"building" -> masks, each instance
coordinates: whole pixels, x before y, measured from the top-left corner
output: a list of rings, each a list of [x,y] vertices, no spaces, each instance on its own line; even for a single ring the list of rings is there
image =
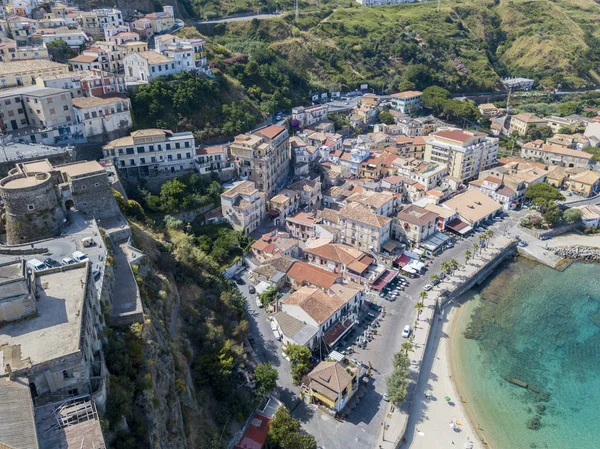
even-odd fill
[[[466,223],[469,227],[474,228],[480,224],[485,222],[489,222],[498,212],[502,210],[502,205],[477,189],[469,189],[466,192],[459,194],[443,203],[442,206],[458,213],[462,222]]]
[[[396,199],[395,195],[389,192],[364,191],[354,193],[346,199],[346,204],[359,203],[373,211],[375,214],[386,217],[390,217],[393,213]]]
[[[569,177],[568,182],[570,191],[576,194],[584,196],[586,198],[597,194],[600,190],[600,174],[594,171],[587,170],[570,176]]]
[[[400,112],[404,114],[410,114],[415,112],[421,109],[422,105],[421,100],[422,92],[418,91],[403,91],[405,92],[395,93],[391,95],[391,104],[393,109]]]
[[[282,220],[296,212],[299,207],[299,196],[298,192],[287,189],[284,189],[269,200],[269,215],[275,216],[275,224],[277,225],[281,224]],[[277,211],[277,215],[273,213]]]
[[[82,97],[72,99],[73,108],[77,122],[83,124],[86,137],[89,138],[97,136],[101,136],[103,140],[111,139],[126,134],[132,126],[131,107],[129,98],[113,97],[108,98],[90,97]]]
[[[270,397],[263,409],[254,411],[251,417],[247,420],[246,424],[242,430],[241,435],[239,439],[232,449],[262,449],[266,441],[269,430],[270,422],[274,417],[281,404],[277,399]]]
[[[517,204],[517,200],[519,197],[518,191],[503,184],[502,179],[494,176],[489,175],[480,179],[470,182],[470,186],[484,193],[501,204],[504,209],[513,209]]]
[[[518,77],[511,78],[506,78],[501,81],[507,89],[512,90],[523,90],[528,91],[533,88],[534,80],[526,78]]]
[[[66,28],[54,28],[52,29],[39,29],[34,36],[34,39],[41,40],[46,45],[55,41],[65,41],[72,49],[77,50],[82,46],[88,43],[91,39],[83,32],[79,30],[70,30]]]
[[[221,194],[221,206],[223,215],[235,230],[248,234],[258,227],[265,215],[266,203],[265,194],[257,189],[254,182],[248,181],[243,181]]]
[[[286,128],[276,125],[271,125],[246,134],[238,135],[230,146],[230,154],[236,165],[241,179],[253,181],[259,190],[266,193],[268,197],[274,196],[285,184],[289,174],[290,159],[289,136]]]
[[[175,176],[194,169],[195,140],[191,132],[174,133],[170,130],[154,129],[146,129],[133,132],[128,136],[113,140],[103,147],[104,157],[115,165],[120,175],[127,177],[149,177],[161,175],[168,175]]]
[[[314,237],[314,232],[315,216],[313,213],[299,212],[292,216],[288,216],[285,220],[286,228],[294,237],[304,241]]]
[[[368,272],[375,260],[372,256],[349,245],[336,243],[330,243],[316,247],[304,249],[305,256],[308,262],[318,267],[321,267],[333,273],[341,274],[345,280],[353,281],[359,284],[365,284],[368,280]]]
[[[303,179],[288,185],[287,189],[299,193],[299,207],[307,207],[316,209],[320,208],[323,197],[322,192],[322,183],[317,179]]]
[[[174,11],[173,6],[163,6],[163,12],[156,12],[148,14],[143,17],[150,22],[153,34],[156,34],[172,30],[175,24],[174,15]]]
[[[6,62],[0,64],[0,88],[8,88],[33,85],[36,84],[36,78],[43,76],[65,74],[69,71],[69,66],[42,59],[38,60],[29,60]]]
[[[86,142],[83,125],[77,123],[73,109],[71,92],[63,89],[54,89],[35,86],[18,88],[0,91],[0,101],[3,107],[0,113],[0,128],[12,136],[14,140],[30,143],[41,143],[53,145],[62,142]]]
[[[460,130],[447,130],[434,133],[427,142],[424,157],[425,161],[432,161],[447,165],[449,176],[463,180],[473,179],[483,170],[493,167],[497,163],[498,142],[497,138],[490,137],[480,132]]]
[[[393,220],[392,233],[394,239],[399,240],[404,239],[414,247],[418,247],[420,243],[426,240],[438,230],[436,226],[438,215],[428,210],[415,205],[410,205],[395,216]]]
[[[18,16],[10,16],[6,19],[9,31],[13,38],[17,43],[19,45],[27,45],[31,43],[32,36],[34,35],[39,25],[38,21],[34,19],[24,17]]]
[[[332,272],[305,262],[297,261],[290,267],[287,273],[288,280],[293,289],[298,289],[307,286],[320,289],[325,292],[332,288],[334,284],[341,284],[343,281],[341,274]]]
[[[293,126],[296,126],[301,129],[311,127],[327,119],[328,115],[328,104],[320,105],[321,104],[308,107],[296,107],[292,109],[292,122]]]
[[[410,157],[418,159],[423,159],[424,154],[426,145],[426,139],[421,136],[412,137],[404,136],[398,136],[393,138],[394,140],[396,149],[394,150],[389,149],[386,151],[391,151],[398,155],[402,157]]]
[[[208,74],[213,74],[207,63],[205,45],[206,43],[204,39],[182,39],[169,34],[154,37],[156,51],[174,59],[177,63],[178,61],[182,70],[193,70],[202,71]]]
[[[138,52],[131,53],[123,59],[125,74],[138,80],[145,82],[149,82],[157,77],[177,74],[184,70],[179,66],[176,67],[175,61],[173,59],[154,51]]]
[[[381,247],[390,237],[392,220],[393,219],[375,214],[372,210],[361,204],[356,202],[344,206],[339,212],[338,225],[341,230],[342,241],[364,251],[377,253],[380,252]]]
[[[335,361],[321,361],[307,376],[309,381],[303,389],[309,403],[324,406],[336,413],[340,413],[345,408],[349,401],[358,390],[360,377],[364,372],[358,366]]]
[[[424,186],[426,191],[440,185],[442,181],[448,174],[448,168],[445,164],[436,162],[416,159],[413,158],[409,159],[397,158],[392,165],[397,169],[397,174],[405,179],[409,179],[417,182]]]
[[[3,361],[0,376],[19,376],[26,380],[32,398],[60,396],[64,397],[88,394],[106,397],[106,368],[101,354],[102,348],[99,334],[104,327],[100,320],[101,309],[89,263],[85,262],[36,273],[30,275],[23,260],[1,264],[3,281],[1,286],[3,311],[11,311],[10,317],[6,316],[0,338],[0,357]],[[56,307],[56,301],[60,301],[62,307]],[[32,303],[29,298],[36,297]]]
[[[126,89],[125,79],[124,75],[116,75],[106,71],[94,70],[71,72],[58,75],[41,76],[36,79],[36,85],[45,87],[66,89],[70,91],[74,97],[84,96],[89,97],[93,96],[98,97],[108,96],[125,93]]]
[[[6,227],[6,238],[9,245],[20,244],[60,235],[64,225],[67,210],[76,209],[85,214],[100,219],[120,216],[119,210],[110,189],[110,183],[106,172],[100,164],[94,161],[54,166],[46,160],[18,164],[8,175],[0,181],[0,197],[3,201]]]
[[[582,222],[584,226],[589,228],[592,227],[598,227],[600,224],[600,206],[596,205],[585,205],[581,206],[576,207],[582,212]]]
[[[398,128],[399,133],[409,137],[425,136],[434,132],[437,127],[435,118],[431,116],[416,118],[407,117],[403,115],[399,117],[394,117],[395,123]],[[393,110],[392,111],[398,114],[402,114]]]
[[[225,181],[231,180],[235,175],[235,168],[229,159],[227,146],[223,145],[215,145],[217,146],[205,147],[198,147],[195,151],[195,163],[196,169],[200,175],[209,175],[216,174],[220,180]]]
[[[285,256],[295,258],[297,258],[299,254],[299,240],[292,237],[288,234],[274,231],[263,235],[251,246],[251,251],[258,261],[262,263],[274,257]]]
[[[493,117],[499,114],[499,109],[492,103],[486,103],[484,104],[480,104],[478,107],[479,112],[483,115],[485,115],[489,117]]]
[[[542,127],[547,126],[547,121],[534,115],[530,113],[524,113],[515,115],[510,118],[509,133],[510,134],[516,133],[518,135],[523,136],[527,135],[528,131],[533,127]]]
[[[575,167],[588,168],[592,163],[592,155],[586,152],[567,148],[560,146],[545,143],[541,140],[537,140],[523,145],[521,149],[521,157],[525,159],[530,159],[542,162],[548,165],[559,165],[565,167]]]
[[[17,46],[16,41],[6,38],[0,38],[0,63],[22,60],[41,59],[48,59],[48,52],[45,44],[38,46]]]
[[[124,24],[123,16],[121,11],[117,9],[113,8],[102,8],[93,10],[97,17],[97,23],[103,34],[105,29],[109,27],[114,27],[123,26]]]

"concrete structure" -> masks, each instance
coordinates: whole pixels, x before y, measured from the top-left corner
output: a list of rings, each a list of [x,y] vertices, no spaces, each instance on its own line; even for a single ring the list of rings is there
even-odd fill
[[[476,189],[471,189],[458,195],[443,203],[442,206],[458,213],[462,221],[466,223],[471,227],[475,227],[484,222],[489,222],[498,212],[502,210],[502,205],[488,196],[484,193]]]
[[[440,185],[442,181],[448,174],[448,168],[446,164],[430,161],[425,161],[417,159],[407,159],[399,158],[394,161],[393,165],[397,170],[397,174],[405,179],[409,179],[417,182],[424,186],[425,191]]]
[[[108,98],[86,97],[72,99],[76,121],[83,124],[86,137],[90,138],[97,136],[101,136],[103,140],[114,138],[123,135],[132,127],[131,106],[129,98],[114,97]]]
[[[398,111],[404,114],[410,114],[416,112],[422,108],[421,100],[422,92],[418,91],[403,91],[405,92],[395,93],[391,95],[391,104],[393,109]]]
[[[533,127],[542,127],[547,126],[547,121],[534,115],[530,113],[524,113],[515,115],[510,118],[509,133],[510,134],[516,133],[518,135],[523,136],[527,135],[527,132]]]
[[[270,211],[276,211],[278,215],[275,219],[275,224],[280,224],[282,220],[295,213],[298,209],[300,205],[299,198],[299,193],[295,191],[287,189],[284,189],[269,200],[269,215],[274,213]]]
[[[161,175],[178,175],[194,169],[195,140],[191,132],[174,133],[168,130],[154,129],[146,129],[133,132],[128,136],[113,140],[103,147],[105,159],[112,161],[118,170],[120,175],[127,177],[151,177]]]
[[[44,44],[48,44],[55,41],[65,41],[72,49],[78,49],[87,43],[91,40],[85,33],[81,31],[64,29],[65,30],[57,29],[52,29],[52,31],[48,31],[44,30],[43,33],[34,35],[35,37],[39,37]]]
[[[406,158],[410,157],[418,159],[423,159],[424,154],[426,145],[426,139],[421,136],[412,137],[402,136],[398,136],[394,138],[395,147],[394,153]],[[390,148],[388,151],[392,151]]]
[[[147,51],[138,53],[132,53],[126,56],[123,61],[126,75],[145,82],[151,81],[157,77],[171,75],[180,73],[183,70],[180,66],[176,67],[174,60],[168,57],[154,51]]]
[[[507,89],[512,90],[523,90],[527,91],[533,88],[534,81],[535,80],[521,77],[515,77],[511,78],[506,78],[501,81]]]
[[[7,62],[20,60],[43,59],[48,59],[48,52],[45,44],[38,46],[17,46],[16,41],[6,38],[0,38],[0,62]]]
[[[163,12],[155,12],[144,16],[144,19],[149,20],[152,28],[153,34],[161,33],[166,31],[170,31],[175,25],[174,18],[174,10],[173,6],[163,6]]]
[[[316,105],[308,107],[304,107],[300,106],[292,109],[292,120],[298,123],[298,128],[303,129],[317,124],[328,118],[328,104],[322,105]]]
[[[367,252],[371,251],[376,253],[380,251],[381,246],[390,238],[392,220],[393,219],[375,214],[372,210],[359,203],[352,203],[343,207],[339,212],[338,226],[341,228],[342,241],[345,243]]]
[[[3,361],[0,371],[0,376],[17,375],[27,379],[31,395],[35,399],[39,396],[92,394],[96,397],[105,399],[106,393],[105,379],[106,371],[101,353],[101,343],[97,335],[104,328],[99,319],[101,310],[89,262],[84,262],[73,265],[37,272],[28,288],[37,298],[35,316],[23,321],[13,321],[4,325],[0,340],[0,351]],[[11,265],[3,265],[4,271],[10,269]],[[15,275],[7,272],[9,279]]]
[[[221,205],[223,217],[228,220],[235,230],[248,234],[258,227],[265,215],[266,203],[265,198],[265,194],[257,189],[254,182],[248,181],[243,181],[221,194]]]
[[[307,207],[317,209],[320,207],[323,197],[321,190],[322,188],[322,183],[317,179],[302,179],[287,186],[287,190],[296,191],[299,195],[299,207]]]
[[[277,125],[271,125],[259,129],[249,134],[238,135],[230,146],[230,153],[235,162],[240,179],[253,181],[259,190],[266,193],[269,198],[277,193],[285,184],[289,175],[290,163],[289,137],[287,129]]]
[[[437,232],[436,226],[438,215],[426,209],[413,205],[411,205],[400,212],[393,218],[392,234],[395,240],[404,240],[413,246],[417,247],[421,243]]]
[[[36,78],[36,85],[45,87],[54,88],[66,89],[71,92],[73,97],[79,97],[83,96],[90,97],[101,97],[124,93],[126,92],[125,75],[118,75],[102,70],[91,69],[82,71],[70,72],[58,75],[43,76]]]
[[[168,57],[172,57],[181,70],[192,70],[201,71],[208,74],[212,74],[212,70],[209,67],[207,62],[205,45],[206,43],[204,39],[182,39],[172,35],[168,34],[154,37],[154,50]]]
[[[457,130],[435,132],[427,142],[424,157],[425,161],[433,161],[447,165],[449,176],[463,180],[473,179],[483,170],[493,167],[497,163],[498,139],[490,137],[483,133],[471,131]]]
[[[0,197],[4,203],[7,241],[8,244],[19,244],[59,235],[65,223],[65,212],[69,209],[76,209],[84,213],[97,218],[119,217],[120,213],[111,192],[108,177],[103,167],[96,162],[79,162],[55,167],[49,162],[45,160],[30,163],[19,163],[16,168],[10,171],[8,176],[0,181]]]
[[[568,182],[570,191],[579,195],[586,197],[586,198],[597,194],[600,189],[600,174],[594,171],[589,170],[574,174],[569,177]]]
[[[523,145],[521,149],[521,157],[527,159],[531,159],[542,162],[548,165],[557,165],[565,167],[578,167],[587,168],[591,166],[592,162],[592,154],[582,151],[570,149],[555,145],[545,143],[541,140],[537,140]]]
[[[32,85],[36,83],[36,78],[42,76],[65,74],[69,71],[69,66],[45,60],[25,60],[19,61],[7,62],[0,64],[0,88],[16,87]]]
[[[502,205],[504,209],[512,209],[517,206],[517,201],[519,197],[519,192],[516,190],[503,184],[502,178],[489,175],[474,181],[470,182],[470,186],[479,190],[498,202]]]
[[[235,175],[235,166],[230,162],[228,154],[228,149],[226,145],[217,145],[210,147],[200,147],[195,149],[195,167],[200,175],[210,175],[215,174],[223,181],[231,180]]]
[[[280,256],[285,256],[297,258],[299,254],[299,240],[292,237],[285,233],[280,233],[274,230],[273,232],[265,234],[252,245],[251,250],[252,254],[256,257],[259,262],[263,263],[269,259]]]

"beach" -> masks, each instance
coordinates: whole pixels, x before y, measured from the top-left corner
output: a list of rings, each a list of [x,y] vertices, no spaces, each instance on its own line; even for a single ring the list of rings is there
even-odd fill
[[[453,377],[450,336],[455,329],[460,312],[457,307],[447,307],[433,327],[430,342],[433,350],[429,351],[423,361],[422,370],[423,375],[420,379],[416,389],[416,395],[410,417],[406,434],[406,443],[400,446],[417,449],[446,448],[464,448],[469,447],[478,448],[489,447],[482,442],[482,437],[473,424],[475,420],[467,405],[462,402],[460,393],[453,381]],[[425,397],[426,393],[431,393],[431,400]],[[451,428],[451,421],[456,426],[457,430]]]

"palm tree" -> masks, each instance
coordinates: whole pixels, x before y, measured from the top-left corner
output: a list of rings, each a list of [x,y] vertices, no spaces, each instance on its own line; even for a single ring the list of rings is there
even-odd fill
[[[419,298],[421,301],[421,302],[425,299],[427,298],[428,294],[426,291],[422,290],[419,294]]]
[[[455,259],[451,259],[449,262],[449,264],[452,269],[456,269],[457,268],[459,264],[458,263]]]
[[[486,232],[488,240],[489,241],[493,238],[494,234],[493,230],[489,229]]]
[[[419,302],[415,304],[414,307],[417,311],[417,314],[418,312],[417,318],[419,318],[422,311],[425,306],[423,302]],[[425,293],[425,297],[426,296],[426,292],[421,292],[424,293]]]
[[[439,275],[434,273],[434,274],[431,275],[430,278],[431,281],[434,282],[438,280],[439,280]]]
[[[477,253],[479,251],[480,247],[480,245],[476,243],[473,243],[472,247],[474,251],[475,252]]]
[[[414,350],[414,346],[411,340],[408,341],[404,342],[401,347],[403,352],[406,354],[404,355],[408,355],[408,352],[410,352]]]
[[[465,264],[467,264],[469,260],[470,260],[472,256],[472,252],[470,250],[466,250],[465,253]]]
[[[449,265],[447,261],[444,261],[440,266],[440,268],[444,273],[448,271],[449,269]]]

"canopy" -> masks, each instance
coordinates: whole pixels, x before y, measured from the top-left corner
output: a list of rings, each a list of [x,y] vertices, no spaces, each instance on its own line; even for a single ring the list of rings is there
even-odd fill
[[[434,252],[445,244],[451,240],[451,237],[443,233],[438,231],[424,241],[420,243],[420,246],[430,251]]]
[[[257,294],[260,294],[272,287],[271,286],[268,282],[264,281],[262,281],[255,287]]]
[[[445,224],[447,228],[462,235],[466,234],[472,230],[472,227],[460,219],[456,218]]]

